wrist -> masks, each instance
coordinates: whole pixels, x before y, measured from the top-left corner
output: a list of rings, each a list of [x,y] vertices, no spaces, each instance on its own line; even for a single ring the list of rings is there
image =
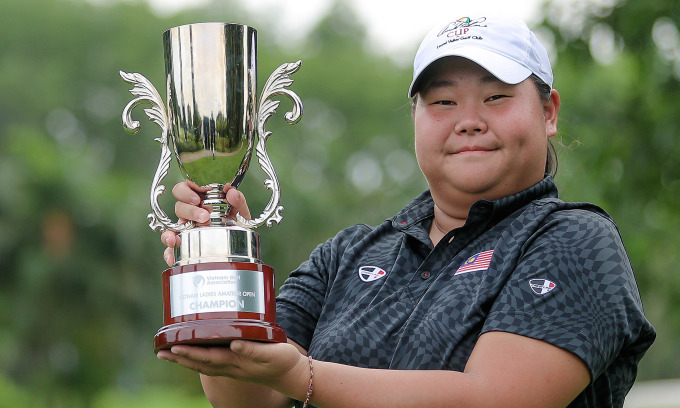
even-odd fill
[[[311,393],[313,389],[313,361],[311,356],[300,355],[300,359],[296,365],[295,376],[294,394],[290,395],[296,400],[309,403],[309,398],[311,397]]]
[[[303,404],[303,408],[307,408],[313,393],[313,387],[314,373],[313,360],[311,356],[308,356],[309,374],[309,379],[308,386]]]
[[[302,354],[298,353],[297,359],[293,366],[286,372],[272,379],[270,383],[264,382],[262,384],[267,386],[297,401],[305,401],[309,387],[310,379],[310,368],[309,357]]]
[[[313,361],[311,356],[305,356],[301,354],[294,371],[293,377],[294,381],[292,385],[293,393],[289,394],[293,399],[304,402],[306,407],[309,402],[313,389]]]

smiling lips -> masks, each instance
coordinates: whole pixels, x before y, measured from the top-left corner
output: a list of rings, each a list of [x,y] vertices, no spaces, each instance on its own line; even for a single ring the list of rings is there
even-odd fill
[[[478,146],[464,146],[454,151],[453,154],[466,153],[472,154],[476,153],[481,154],[489,152],[497,149],[492,148],[489,148]]]

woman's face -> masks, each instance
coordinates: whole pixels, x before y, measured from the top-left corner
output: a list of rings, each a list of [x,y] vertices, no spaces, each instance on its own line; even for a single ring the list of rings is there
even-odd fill
[[[414,110],[415,148],[418,162],[436,200],[452,201],[465,200],[466,205],[480,199],[494,199],[519,192],[540,181],[544,177],[548,139],[555,134],[560,101],[557,93],[554,89],[550,101],[543,103],[532,80],[528,79],[516,85],[503,83],[477,64],[461,57],[448,57],[434,63],[423,79]]]

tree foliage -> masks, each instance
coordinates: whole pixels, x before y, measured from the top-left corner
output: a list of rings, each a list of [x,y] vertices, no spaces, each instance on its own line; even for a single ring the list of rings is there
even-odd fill
[[[158,129],[136,110],[143,129],[132,137],[123,131],[119,113],[131,97],[117,70],[142,73],[162,90],[163,64],[161,33],[172,26],[198,21],[235,21],[259,28],[259,86],[283,62],[304,61],[291,87],[302,99],[306,110],[297,126],[286,125],[281,116],[290,106],[285,99],[268,125],[270,154],[282,184],[283,224],[261,231],[265,262],[276,268],[278,284],[320,243],[341,228],[357,222],[376,224],[393,214],[426,186],[414,160],[409,100],[405,97],[411,71],[384,57],[362,51],[366,31],[342,3],[338,3],[298,47],[281,47],[280,33],[271,29],[277,16],[250,16],[231,2],[220,2],[169,17],[155,16],[145,5],[126,2],[96,5],[73,0],[0,1],[0,162],[0,400],[21,401],[11,406],[110,406],[137,392],[164,386],[189,394],[201,394],[196,375],[155,360],[150,343],[161,322],[160,272],[165,268],[160,240],[146,225],[149,189],[159,156]],[[597,202],[617,219],[636,273],[648,314],[659,331],[659,339],[642,363],[640,379],[676,377],[680,332],[680,280],[674,272],[678,260],[680,175],[678,133],[680,126],[675,103],[680,75],[679,7],[674,1],[664,0],[594,5],[575,16],[559,10],[560,2],[548,5],[540,31],[554,44],[556,85],[562,96],[560,169],[556,180],[565,199]],[[262,173],[254,163],[243,184],[253,213],[259,212],[269,198],[262,184]],[[169,188],[181,177],[175,168],[165,183]],[[164,196],[164,206],[170,214],[172,199]]]
[[[565,17],[564,4],[556,1],[546,7],[546,27],[552,31],[558,53],[556,64],[556,88],[560,91],[563,101],[560,126],[563,143],[572,148],[564,149],[558,183],[565,199],[595,202],[612,214],[619,226],[638,280],[647,315],[658,330],[657,341],[641,364],[641,378],[679,376],[678,368],[668,363],[676,358],[680,328],[680,281],[675,273],[680,239],[680,118],[677,114],[677,96],[680,89],[680,36],[677,31],[680,20],[680,3],[673,1],[652,0],[644,2],[615,2],[590,9],[591,15],[583,20],[578,31],[573,30]]]

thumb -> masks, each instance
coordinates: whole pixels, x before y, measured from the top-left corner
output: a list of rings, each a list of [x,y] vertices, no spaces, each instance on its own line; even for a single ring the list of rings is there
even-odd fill
[[[271,363],[274,361],[286,361],[290,352],[295,356],[299,355],[298,350],[286,343],[270,343],[242,340],[233,340],[230,345],[230,349],[241,358],[260,363]],[[292,349],[294,353],[291,352]]]
[[[230,349],[235,353],[241,357],[246,359],[258,361],[261,360],[262,355],[262,351],[257,349],[260,344],[255,342],[240,340],[233,340],[230,344]]]
[[[232,206],[234,211],[241,214],[244,218],[248,219],[252,218],[247,204],[246,199],[243,193],[235,188],[229,186],[225,186],[225,197],[227,202]]]

